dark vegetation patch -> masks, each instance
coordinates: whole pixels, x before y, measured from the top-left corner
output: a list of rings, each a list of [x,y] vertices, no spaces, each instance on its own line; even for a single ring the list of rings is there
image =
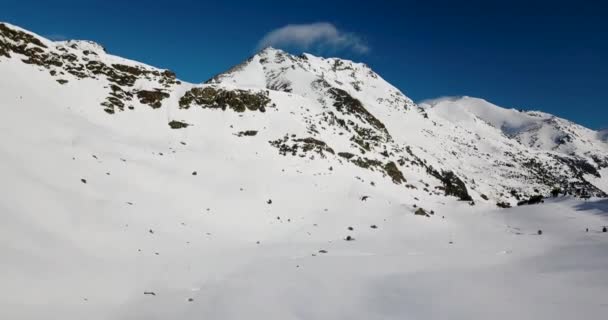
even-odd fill
[[[403,175],[401,171],[400,171],[395,163],[391,161],[392,162],[389,162],[384,165],[384,169],[387,175],[389,175],[394,183],[399,184],[406,182],[406,180]]]
[[[118,110],[123,112],[125,105],[125,101],[132,101],[132,93],[128,91],[123,90],[120,86],[113,84],[110,87],[111,91],[108,97],[106,97],[105,101],[100,104],[104,107],[104,111],[110,114],[114,114]]]
[[[328,94],[333,100],[333,104],[337,112],[346,115],[352,115],[363,123],[357,123],[350,119],[343,119],[339,117],[332,111],[324,112],[322,120],[326,122],[328,125],[341,127],[348,132],[352,133],[350,140],[353,146],[359,148],[362,153],[369,152],[375,147],[380,148],[385,143],[391,141],[391,137],[384,125],[370,113],[366,110],[362,103],[358,100],[349,95],[346,91],[329,86],[325,80],[320,79],[316,85],[313,82],[313,87],[318,86],[329,87]]]
[[[582,178],[582,176],[587,174],[592,175],[598,178],[602,177],[594,165],[588,162],[584,159],[579,158],[561,157],[556,157],[562,162],[566,164],[574,173],[577,177]]]
[[[592,160],[595,162],[599,169],[608,168],[608,157],[601,158],[600,156],[596,155],[591,155]]]
[[[383,123],[372,115],[363,105],[359,100],[354,98],[344,90],[336,88],[331,88],[327,91],[335,101],[333,105],[339,112],[350,114],[369,124],[377,130],[382,132],[387,141],[390,140],[390,135]]]
[[[414,213],[415,215],[420,216],[430,217],[429,211],[428,213],[425,209],[421,208],[417,208],[415,212]]]
[[[322,158],[326,158],[328,154],[334,155],[335,151],[323,141],[317,139],[312,137],[302,138],[298,138],[287,134],[281,139],[274,140],[268,142],[279,150],[279,154],[286,156],[287,155],[303,157],[309,157],[314,160],[314,154],[319,154]],[[337,155],[364,169],[382,172],[384,176],[389,176],[395,184],[401,184],[406,182],[406,180],[395,162],[389,161],[385,163],[381,161],[364,157],[356,157],[353,153],[341,152]]]
[[[406,180],[401,172],[395,163],[391,161],[384,163],[378,160],[365,158],[366,157],[358,157],[354,159],[349,160],[354,164],[362,168],[367,169],[374,171],[377,170],[390,177],[395,184],[401,184],[406,182]]]
[[[347,152],[339,152],[338,155],[339,156],[344,158],[348,160],[349,160],[355,156],[354,154]]]
[[[441,171],[441,173],[430,166],[427,168],[427,172],[442,182],[445,194],[445,195],[458,197],[461,201],[472,201],[472,197],[468,193],[465,183],[452,171]]]
[[[167,124],[173,129],[178,129],[187,128],[190,124],[181,121],[173,120]]]
[[[551,155],[554,161],[553,163],[542,162],[534,158],[523,161],[521,165],[529,171],[537,182],[551,188],[558,186],[563,194],[573,195],[587,198],[592,196],[603,197],[607,197],[607,194],[590,183],[585,179],[584,175],[591,175],[597,177],[602,177],[596,167],[584,159],[572,156],[565,156]],[[563,174],[561,167],[567,170],[571,174]],[[522,197],[515,197],[519,200]]]
[[[564,134],[555,138],[554,141],[557,145],[563,145],[569,143],[570,143],[573,141],[572,136],[568,134]]]
[[[156,109],[162,107],[162,100],[169,97],[169,93],[165,92],[160,89],[154,89],[153,91],[141,90],[137,92],[137,96],[142,104],[146,104]]]
[[[528,198],[530,199],[519,201],[517,205],[519,206],[526,205],[532,205],[537,204],[544,203],[544,197],[541,195],[535,195]]]
[[[271,90],[278,91],[287,92],[289,93],[293,91],[291,81],[285,79],[277,76],[276,77],[268,79],[266,84],[266,88]]]
[[[362,168],[366,169],[383,168],[383,166],[382,162],[374,159],[370,159],[363,157],[358,157],[357,159],[351,160],[352,163]]]
[[[89,61],[85,66],[88,71],[95,75],[105,75],[108,80],[113,83],[117,85],[124,86],[133,86],[137,78],[135,75],[129,73],[123,72],[118,69],[111,67],[100,61]],[[120,65],[111,65],[114,66],[122,66]]]
[[[28,44],[32,44],[35,46],[42,48],[47,48],[39,39],[32,35],[21,31],[10,28],[6,25],[4,23],[0,23],[0,36],[1,36],[11,41],[5,41],[0,37],[0,54],[6,57],[10,57],[10,50],[21,54],[25,54]]]
[[[432,165],[428,165],[426,160],[421,159],[415,155],[410,146],[406,146],[404,151],[413,159],[403,158],[398,160],[399,164],[403,165],[407,162],[413,165],[425,168],[427,173],[439,180],[442,184],[442,186],[436,188],[443,191],[445,195],[458,197],[461,201],[472,201],[472,197],[468,193],[465,183],[453,172],[444,170],[438,171]],[[413,185],[412,188],[416,189]]]
[[[364,150],[367,151],[371,151],[371,147],[370,143],[364,140],[357,136],[352,136],[350,140],[360,147]]]
[[[521,200],[521,196],[520,195],[517,191],[518,190],[513,189],[509,191],[510,195],[514,197],[515,199],[520,200]]]
[[[335,154],[334,150],[323,141],[311,137],[301,138],[290,137],[289,135],[285,135],[282,139],[278,139],[273,141],[268,141],[271,145],[279,149],[279,153],[285,156],[288,154],[295,156],[306,157],[308,153],[315,153],[324,158],[326,157],[326,153],[331,154]]]
[[[229,108],[237,112],[244,112],[247,110],[265,112],[271,101],[266,91],[254,92],[239,89],[231,90],[226,90],[221,88],[209,87],[196,87],[188,91],[180,98],[179,103],[181,109],[188,109],[192,104],[200,106],[204,108],[212,108],[225,110]]]
[[[498,202],[496,205],[500,208],[511,208],[511,207],[510,203],[506,202]]]
[[[256,136],[258,132],[259,131],[253,130],[247,130],[245,131],[241,131],[236,134],[238,137],[249,136]]]
[[[323,150],[328,152],[332,154],[334,154],[334,152],[332,148],[331,148],[324,142],[311,137],[307,137],[307,138],[300,139],[296,139],[293,141],[303,143],[303,149],[305,152],[313,150]]]

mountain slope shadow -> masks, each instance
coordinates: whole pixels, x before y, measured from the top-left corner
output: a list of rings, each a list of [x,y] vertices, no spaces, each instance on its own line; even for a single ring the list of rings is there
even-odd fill
[[[608,199],[604,199],[602,200],[596,201],[592,201],[581,203],[575,206],[576,210],[579,211],[594,211],[593,213],[597,215],[599,215],[608,218]]]

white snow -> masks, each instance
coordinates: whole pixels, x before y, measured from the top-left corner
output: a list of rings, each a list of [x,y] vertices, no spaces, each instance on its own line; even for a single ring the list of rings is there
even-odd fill
[[[546,113],[535,111],[527,112],[502,108],[482,99],[463,96],[465,97],[450,97],[424,101],[420,105],[425,108],[430,109],[446,120],[467,126],[478,120],[483,121],[500,130],[509,137],[514,137],[521,143],[527,146],[542,150],[558,150],[565,154],[575,152],[584,153],[588,151],[600,150],[604,152],[608,151],[608,146],[597,139],[597,132],[583,127]],[[558,139],[570,134],[575,140],[574,145],[568,144],[561,146],[557,143]]]
[[[608,222],[608,202],[600,199],[585,201],[569,197],[547,200],[546,204],[499,210],[495,205],[512,189],[544,188],[529,181],[523,168],[498,165],[510,161],[505,152],[527,155],[550,161],[548,153],[565,154],[565,148],[530,147],[528,135],[519,142],[505,135],[504,124],[522,133],[553,116],[503,109],[476,98],[451,99],[419,107],[364,65],[341,60],[337,63],[350,69],[334,69],[337,60],[306,55],[308,62],[298,61],[294,65],[276,60],[278,50],[269,48],[233,72],[219,77],[215,86],[264,90],[287,84],[291,91],[268,90],[275,107],[262,112],[236,112],[197,108],[179,109],[177,101],[193,84],[173,85],[161,109],[152,109],[133,98],[134,109],[107,115],[99,105],[108,94],[108,79],[78,79],[66,73],[67,84],[61,85],[42,67],[22,63],[18,56],[0,58],[0,108],[4,121],[0,121],[0,252],[2,259],[0,266],[0,319],[551,319],[600,318],[608,312],[605,296],[608,291],[608,234],[600,231]],[[477,206],[432,192],[441,184],[421,167],[408,164],[399,167],[413,190],[393,182],[378,171],[365,170],[336,156],[283,156],[267,142],[291,134],[307,138],[313,123],[318,132],[313,136],[339,151],[359,152],[349,139],[352,133],[321,121],[333,102],[310,82],[322,79],[362,101],[367,109],[384,124],[394,140],[386,143],[392,153],[407,146],[434,167],[450,169],[463,175]],[[568,123],[566,130],[575,136],[570,148],[585,158],[588,151],[606,154],[596,132]],[[154,68],[99,52],[100,61]],[[601,169],[601,178],[585,176],[596,186],[607,192],[608,169]],[[167,124],[172,119],[188,121],[193,126],[172,131]],[[159,85],[152,80],[137,80],[136,89],[149,89]],[[367,129],[371,125],[352,115],[339,115]],[[435,212],[429,218],[414,215],[417,206]],[[258,130],[256,137],[237,137],[237,131]],[[386,161],[375,148],[364,156]],[[98,50],[95,44],[79,42],[79,46]],[[534,131],[545,139],[552,131]],[[84,48],[68,48],[80,56]],[[259,59],[268,58],[265,70]]]

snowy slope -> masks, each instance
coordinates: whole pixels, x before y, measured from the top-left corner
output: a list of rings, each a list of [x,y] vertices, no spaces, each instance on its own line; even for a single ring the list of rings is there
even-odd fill
[[[496,202],[514,203],[537,193],[547,194],[557,185],[572,193],[601,195],[606,189],[605,149],[584,148],[578,139],[594,132],[579,130],[573,136],[574,156],[564,149],[532,146],[504,133],[498,124],[504,110],[448,112],[439,106],[418,106],[364,65],[338,59],[326,59],[307,55],[296,57],[275,49],[266,49],[239,66],[201,85],[179,81],[172,72],[110,55],[97,44],[84,41],[53,42],[14,26],[0,23],[0,103],[5,121],[0,121],[0,215],[0,252],[4,258],[0,266],[0,319],[61,319],[326,319],[340,318],[361,319],[450,318],[454,319],[575,318],[583,309],[588,317],[599,317],[608,311],[602,299],[608,289],[605,249],[608,239],[601,231],[608,209],[605,200],[584,201],[564,196],[540,205],[498,210]]]
[[[569,175],[579,176],[584,180],[592,183],[596,187],[606,192],[605,181],[601,171],[608,167],[608,144],[598,137],[599,133],[561,118],[543,112],[525,112],[512,109],[505,109],[492,104],[482,99],[467,97],[450,97],[426,101],[420,105],[429,113],[456,124],[474,131],[476,135],[486,136],[493,135],[493,142],[504,141],[505,146],[500,148],[506,152],[525,154],[526,161],[532,159],[545,165],[549,164],[548,170],[553,171],[555,167],[566,166]]]
[[[457,122],[463,125],[468,125],[472,121],[479,119],[502,131],[506,135],[529,147],[546,151],[558,151],[564,154],[578,153],[582,155],[593,152],[600,152],[607,153],[608,145],[597,139],[598,132],[586,128],[571,122],[543,112],[525,112],[512,109],[505,109],[492,104],[482,99],[468,97],[464,97],[453,97],[426,101],[423,105],[432,107],[443,117]]]
[[[495,202],[514,202],[540,192],[546,195],[556,188],[572,194],[605,195],[604,183],[590,183],[605,180],[598,172],[608,166],[608,145],[597,138],[597,132],[545,113],[535,112],[522,112],[502,108],[480,99],[466,97],[437,99],[417,105],[363,64],[334,58],[321,58],[310,55],[294,56],[277,49],[267,48],[236,67],[211,79],[207,83],[230,85],[256,89],[280,90],[307,99],[307,111],[321,116],[318,124],[337,127],[329,137],[327,132],[315,132],[324,141],[350,137],[348,141],[371,141],[371,147],[357,150],[356,145],[340,143],[340,149],[371,159],[389,159],[398,164],[408,182],[428,179],[427,173],[431,168],[439,172],[454,172],[468,187],[473,199],[479,200],[487,197]],[[371,135],[357,134],[359,124],[356,119],[344,119],[334,108],[333,90],[339,90],[358,102],[387,129],[384,135],[381,128],[370,128]],[[383,141],[376,149],[374,141]],[[493,172],[495,176],[488,176],[487,172]],[[388,156],[381,154],[388,149]],[[427,175],[421,178],[418,174]]]

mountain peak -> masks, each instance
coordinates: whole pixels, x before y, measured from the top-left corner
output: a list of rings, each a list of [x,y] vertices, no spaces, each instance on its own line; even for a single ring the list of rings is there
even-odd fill
[[[412,100],[403,95],[399,90],[387,82],[365,64],[344,59],[319,57],[306,53],[296,56],[282,50],[271,47],[267,47],[245,61],[204,82],[210,84],[221,84],[247,88],[262,89],[285,92],[316,100],[323,97],[329,89],[334,88],[347,92],[352,96],[371,104],[376,104],[380,101],[387,103],[396,108],[407,108],[413,105]]]
[[[273,54],[277,53],[288,54],[287,52],[281,49],[270,46],[267,46],[258,51],[256,55],[264,55]]]
[[[65,41],[54,41],[59,46],[66,46],[77,50],[93,52],[99,54],[103,53],[107,53],[106,49],[100,44],[96,42],[88,40],[67,40]]]
[[[309,161],[327,161],[334,167],[351,165],[389,177],[398,185],[410,180],[409,189],[437,195],[441,189],[430,190],[429,185],[444,184],[458,185],[457,189],[444,190],[446,195],[456,195],[462,199],[479,199],[482,194],[495,200],[508,201],[513,188],[528,196],[537,190],[547,193],[556,186],[572,191],[583,190],[592,194],[602,194],[584,175],[600,178],[601,170],[608,167],[608,147],[598,139],[597,133],[550,115],[502,108],[485,100],[467,96],[436,99],[420,104],[428,108],[420,108],[410,99],[364,64],[343,59],[318,57],[310,54],[295,56],[279,49],[267,47],[240,64],[200,85],[179,82],[172,72],[108,54],[95,42],[74,40],[53,42],[20,29],[2,25],[0,29],[0,75],[8,97],[15,91],[26,97],[32,81],[63,113],[66,105],[81,105],[94,121],[112,126],[140,117],[166,122],[169,114],[169,127],[203,135],[198,128],[220,128],[223,120],[247,125],[233,135],[261,135],[256,152],[267,154],[268,148],[284,156],[296,156]],[[201,117],[187,109],[223,111],[227,114],[208,113]],[[530,163],[541,163],[552,170],[540,172]],[[211,138],[229,143],[221,130]],[[166,112],[131,111],[164,108]],[[491,170],[497,178],[487,177],[487,170]],[[25,75],[13,80],[13,74]],[[424,185],[417,185],[417,181],[427,181]]]

